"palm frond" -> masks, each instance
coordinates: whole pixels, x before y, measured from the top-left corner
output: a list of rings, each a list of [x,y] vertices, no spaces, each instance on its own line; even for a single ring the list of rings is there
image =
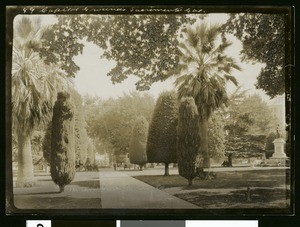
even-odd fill
[[[46,65],[35,50],[40,44],[40,38],[42,35],[41,23],[39,19],[34,20],[24,17],[18,23],[15,27],[16,31],[14,38],[13,48],[12,69],[12,114],[13,128],[19,132],[30,133],[34,128],[40,124],[44,124],[47,120],[56,97],[56,88],[68,83],[63,82],[63,74],[55,67]]]
[[[184,43],[180,43],[178,46],[179,48],[180,53],[181,51],[181,58],[180,60],[185,63],[193,61],[197,61],[197,59],[195,53],[193,53],[193,49],[189,47]]]
[[[227,74],[223,76],[225,77],[224,78],[229,81],[230,81],[236,86],[238,86],[238,82],[236,78],[233,76]]]
[[[202,23],[195,28],[195,32],[198,36],[201,41],[202,41],[207,38],[206,37],[208,27],[206,23]]]
[[[216,50],[221,53],[223,53],[226,49],[232,45],[232,42],[230,42],[226,40],[227,41],[222,42]]]
[[[231,57],[228,56],[223,52],[232,44],[226,40],[222,39],[222,43],[216,47],[216,41],[219,34],[219,27],[216,25],[209,26],[206,24],[202,24],[194,28],[188,27],[185,40],[179,44],[180,56],[180,63],[185,66],[178,66],[175,84],[178,89],[178,98],[181,99],[183,97],[190,96],[194,97],[200,116],[207,117],[215,110],[228,102],[228,97],[226,91],[226,82],[230,81],[237,85],[238,83],[235,77],[231,74],[234,69],[239,70],[241,69]],[[187,70],[190,67],[194,67],[193,72]]]
[[[177,78],[176,79],[174,83],[175,86],[178,86],[182,83],[190,80],[193,78],[193,75],[189,74],[186,74],[182,75]]]
[[[206,35],[208,43],[214,43],[216,39],[217,35],[219,35],[219,26],[216,24],[212,25],[211,26],[206,28]]]
[[[197,34],[194,29],[193,29],[190,27],[188,27],[187,30],[187,38],[186,40],[187,44],[193,48],[197,46],[199,41],[199,38]]]

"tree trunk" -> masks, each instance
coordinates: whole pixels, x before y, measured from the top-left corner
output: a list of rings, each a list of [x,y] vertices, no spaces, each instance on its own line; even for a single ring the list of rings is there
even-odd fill
[[[168,176],[169,176],[169,163],[165,163],[165,174],[163,175]]]
[[[30,136],[28,136],[18,135],[18,169],[17,184],[16,182],[17,187],[32,187],[34,183],[34,172],[32,155],[31,144]]]
[[[143,170],[143,165],[139,165],[140,172],[141,171]]]
[[[230,154],[229,153],[228,158],[229,167],[232,167],[232,154]]]
[[[188,179],[188,185],[189,187],[192,186],[192,182],[193,180],[192,179]]]
[[[199,151],[203,156],[203,168],[210,168],[210,159],[208,149],[208,140],[207,136],[208,126],[208,119],[204,118],[203,117],[200,121],[199,127],[200,141],[200,147]]]
[[[59,193],[62,193],[64,191],[65,185],[60,185],[59,188]]]

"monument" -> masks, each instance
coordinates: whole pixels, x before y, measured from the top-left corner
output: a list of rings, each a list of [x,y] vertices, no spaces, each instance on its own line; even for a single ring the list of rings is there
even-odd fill
[[[288,158],[285,153],[284,150],[284,148],[285,140],[284,140],[279,132],[279,125],[277,128],[277,138],[273,141],[274,147],[274,152],[271,158],[270,158],[274,164],[277,163],[278,165],[282,165],[285,166],[286,161]]]

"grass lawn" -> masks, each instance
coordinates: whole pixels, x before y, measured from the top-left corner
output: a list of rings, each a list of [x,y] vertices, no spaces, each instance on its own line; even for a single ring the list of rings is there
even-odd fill
[[[49,174],[47,175],[36,175],[36,181],[34,187],[28,188],[14,188],[14,204],[17,208],[22,209],[84,209],[101,208],[99,172],[77,172],[74,179],[72,183],[66,186],[64,192],[58,194],[58,186],[53,183]]]
[[[276,208],[288,208],[290,203],[290,188],[287,170],[279,169],[270,169],[266,170],[237,171],[229,172],[218,172],[215,179],[209,180],[202,180],[195,178],[191,187],[187,187],[187,180],[179,175],[163,176],[135,176],[135,178],[175,196],[192,203],[202,208]],[[250,191],[246,192],[249,186]]]

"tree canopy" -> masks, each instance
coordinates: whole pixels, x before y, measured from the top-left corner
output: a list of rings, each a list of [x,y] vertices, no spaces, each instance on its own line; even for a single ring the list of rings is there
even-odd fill
[[[254,156],[260,153],[265,150],[266,138],[270,133],[274,133],[277,125],[276,119],[269,106],[264,102],[262,100],[259,95],[253,95],[247,96],[243,93],[239,98],[234,101],[233,99],[226,112],[225,130],[227,131],[226,142],[226,151],[235,151],[239,153],[238,156],[240,155],[245,157],[250,156]]]
[[[272,98],[285,92],[285,33],[284,14],[271,14],[249,13],[243,13],[239,14],[231,14],[229,19],[223,26],[224,30],[233,34],[242,42],[243,48],[241,52],[242,56],[242,60],[256,62],[265,63],[265,67],[263,67],[257,79],[256,87],[263,90]]]
[[[142,15],[137,14],[133,15],[58,15],[58,22],[47,30],[43,40],[43,47],[40,51],[41,56],[45,58],[47,63],[60,63],[63,70],[70,76],[74,77],[79,68],[74,61],[74,56],[82,53],[83,47],[81,40],[85,38],[87,41],[92,42],[104,49],[103,57],[114,60],[118,63],[109,73],[113,83],[121,82],[130,75],[138,76],[140,79],[136,84],[137,90],[145,90],[149,89],[151,84],[157,81],[162,81],[168,77],[167,72],[178,64],[178,40],[179,32],[185,23],[192,23],[195,21],[186,15],[165,15],[147,14]],[[203,18],[203,15],[198,15],[199,18]]]
[[[57,15],[58,23],[50,27],[43,36],[43,46],[40,50],[41,56],[45,58],[45,63],[59,63],[67,75],[74,77],[79,68],[74,61],[74,57],[82,52],[84,44],[82,43],[83,39],[94,43],[104,50],[103,57],[114,60],[118,64],[108,73],[114,83],[121,82],[130,75],[137,75],[140,79],[136,85],[139,90],[149,89],[152,83],[166,79],[168,71],[174,68],[179,63],[178,36],[186,29],[186,25],[194,23],[195,19],[186,15],[177,15],[136,14],[132,15]],[[231,14],[229,19],[222,27],[224,32],[233,33],[243,43],[242,59],[246,61],[258,62],[266,64],[258,77],[256,87],[264,90],[271,97],[284,93],[285,89],[285,33],[284,14],[239,13],[241,14]],[[201,19],[206,15],[200,15],[196,16]]]
[[[142,95],[137,92],[133,92],[117,99],[100,100],[102,99],[94,99],[85,97],[85,108],[87,127],[87,131],[90,137],[101,141],[102,145],[106,146],[110,152],[116,155],[125,154],[129,152],[129,144],[133,126],[134,128],[135,121],[137,117],[141,116],[145,117],[147,121],[151,121],[152,114],[154,107],[154,101],[152,97],[146,94]]]

